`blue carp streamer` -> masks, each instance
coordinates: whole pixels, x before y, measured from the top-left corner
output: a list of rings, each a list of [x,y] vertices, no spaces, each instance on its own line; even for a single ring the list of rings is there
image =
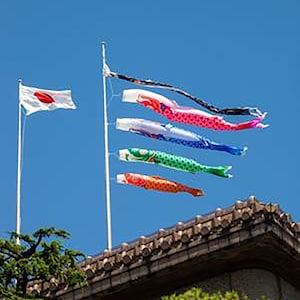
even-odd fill
[[[222,144],[212,141],[205,137],[196,134],[190,131],[181,129],[173,126],[170,124],[164,124],[143,119],[129,118],[118,118],[116,121],[116,128],[120,130],[127,131],[140,135],[154,139],[170,142],[194,148],[210,150],[214,150],[226,152],[231,154],[240,156],[245,154],[248,148],[246,147],[241,148]]]

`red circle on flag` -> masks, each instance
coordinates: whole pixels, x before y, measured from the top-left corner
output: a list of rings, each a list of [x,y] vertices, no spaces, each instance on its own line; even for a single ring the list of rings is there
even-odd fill
[[[37,90],[34,94],[34,95],[39,101],[43,103],[48,104],[55,102],[55,101],[52,96],[44,92],[38,91]]]

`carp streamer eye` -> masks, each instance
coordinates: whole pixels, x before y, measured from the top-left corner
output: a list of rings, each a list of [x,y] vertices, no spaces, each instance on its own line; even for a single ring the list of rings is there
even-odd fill
[[[144,149],[142,149],[138,152],[142,155],[146,155],[148,151]]]

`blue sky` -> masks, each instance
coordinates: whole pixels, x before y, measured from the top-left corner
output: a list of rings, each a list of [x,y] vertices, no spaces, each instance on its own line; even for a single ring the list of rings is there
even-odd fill
[[[92,255],[106,249],[106,230],[102,95],[101,76],[101,40],[107,42],[107,61],[112,70],[140,78],[158,80],[178,86],[220,107],[257,106],[268,113],[266,120],[270,127],[263,130],[256,129],[238,132],[219,132],[188,126],[178,125],[214,140],[237,146],[249,146],[248,154],[243,157],[233,157],[226,153],[189,149],[178,145],[155,141],[116,130],[113,125],[109,127],[111,153],[123,148],[136,147],[160,150],[186,156],[208,165],[232,165],[233,178],[229,180],[206,174],[194,175],[151,165],[124,163],[111,154],[111,196],[113,240],[114,246],[157,230],[231,204],[252,195],[265,202],[278,202],[285,211],[292,213],[294,220],[299,221],[300,211],[298,196],[300,192],[299,177],[299,130],[300,88],[299,82],[300,54],[300,1],[193,1],[187,2],[175,1],[59,1],[44,2],[32,1],[0,1],[0,78],[2,115],[0,119],[0,133],[2,140],[0,151],[0,237],[15,229],[17,148],[18,78],[22,78],[25,85],[49,89],[72,89],[73,99],[79,109],[37,113],[27,118],[25,136],[22,194],[22,232],[30,232],[42,226],[54,226],[70,231],[72,236],[68,246]],[[117,173],[134,172],[165,177],[205,190],[206,197],[194,198],[187,194],[164,194],[116,184],[113,179]],[[109,121],[113,123],[117,117],[135,117],[165,122],[164,118],[147,109],[128,103],[122,103],[119,95],[123,89],[136,87],[128,83],[111,79],[109,110]],[[197,107],[192,101],[170,92],[155,90],[183,105]],[[225,117],[231,121],[244,121],[248,117]]]

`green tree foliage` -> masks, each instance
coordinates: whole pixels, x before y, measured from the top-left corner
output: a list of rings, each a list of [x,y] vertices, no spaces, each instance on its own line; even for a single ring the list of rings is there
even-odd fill
[[[165,300],[251,300],[250,298],[244,295],[245,296],[238,296],[240,295],[236,292],[232,291],[233,292],[226,292],[225,294],[219,293],[221,292],[217,293],[209,294],[205,292],[198,288],[191,288],[191,289],[182,294],[178,295],[174,294],[169,296],[164,296],[160,299]],[[269,300],[266,298],[261,296],[260,300]]]
[[[77,267],[77,261],[85,256],[81,252],[65,248],[63,244],[64,240],[69,238],[69,233],[63,230],[53,228],[43,228],[38,230],[32,234],[22,234],[18,235],[14,232],[9,234],[9,238],[5,240],[0,238],[0,299],[6,299],[17,300],[34,298],[35,299],[41,298],[44,299],[49,299],[38,292],[34,296],[28,293],[28,283],[37,280],[46,281],[55,278],[70,285],[86,283],[86,275]],[[16,245],[17,237],[20,241],[20,245]]]

